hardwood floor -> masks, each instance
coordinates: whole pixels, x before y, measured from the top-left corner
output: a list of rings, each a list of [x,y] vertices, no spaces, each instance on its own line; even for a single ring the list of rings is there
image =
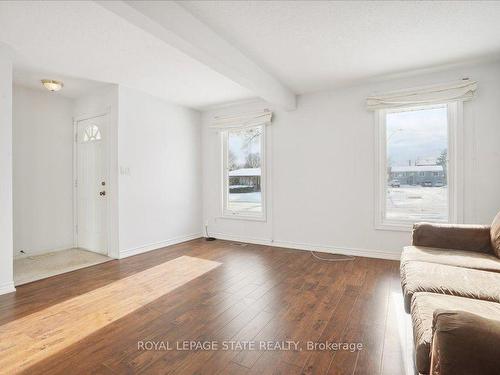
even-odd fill
[[[328,262],[315,259],[307,252],[256,245],[241,246],[227,241],[206,242],[200,239],[118,261],[112,261],[18,287],[16,293],[0,296],[0,373],[53,374],[379,374],[404,374],[404,355],[398,329],[398,317],[402,312],[398,262],[365,258],[344,262]],[[361,344],[362,350],[308,350],[308,345],[327,342]],[[186,345],[198,345],[212,341],[212,350],[180,350]],[[226,350],[231,344],[238,347]],[[155,345],[157,350],[146,350]]]

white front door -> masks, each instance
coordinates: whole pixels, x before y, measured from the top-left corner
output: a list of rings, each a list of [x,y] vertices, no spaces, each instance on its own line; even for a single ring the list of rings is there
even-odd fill
[[[95,252],[107,254],[106,228],[107,218],[107,186],[108,182],[107,163],[107,134],[106,123],[107,115],[78,121],[76,142],[77,148],[76,157],[77,179],[76,183],[77,189],[77,226],[76,230],[78,247]]]

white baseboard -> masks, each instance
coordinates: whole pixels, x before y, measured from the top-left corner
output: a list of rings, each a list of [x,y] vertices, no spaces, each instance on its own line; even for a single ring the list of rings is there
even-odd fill
[[[141,246],[120,251],[119,255],[119,259],[121,259],[135,255],[141,254],[150,251],[184,242],[203,237],[201,233],[190,234],[190,235],[174,237],[174,238],[167,240]]]
[[[400,260],[401,252],[396,252],[379,250],[375,249],[365,249],[345,247],[326,245],[314,245],[284,241],[276,241],[271,245],[274,246],[285,247],[300,250],[305,250],[319,252],[348,255],[362,257],[363,257],[392,260]]]
[[[0,295],[10,293],[15,292],[16,288],[15,290],[14,282],[13,281],[5,283],[1,284],[0,285]]]
[[[234,235],[230,234],[218,233],[212,233],[211,231],[210,235],[218,239],[238,242],[256,244],[260,245],[273,246],[273,242],[271,240],[267,239],[252,237]]]
[[[326,245],[318,245],[285,241],[273,241],[269,239],[242,236],[220,233],[212,233],[213,236],[219,239],[224,240],[248,243],[300,250],[322,252],[326,253],[341,254],[363,257],[392,260],[399,260],[401,252],[396,252],[371,249],[364,249]],[[176,244],[203,237],[202,233],[197,233],[189,235],[176,237],[168,240],[120,251],[120,259],[139,254]]]
[[[271,246],[288,248],[298,250],[302,250],[328,253],[349,255],[353,256],[374,258],[392,260],[400,260],[401,252],[396,252],[372,249],[364,249],[326,245],[318,245],[285,241],[273,241],[269,239],[256,238],[252,237],[245,237],[228,234],[218,233],[212,233],[213,236],[219,239],[233,241],[248,243]]]

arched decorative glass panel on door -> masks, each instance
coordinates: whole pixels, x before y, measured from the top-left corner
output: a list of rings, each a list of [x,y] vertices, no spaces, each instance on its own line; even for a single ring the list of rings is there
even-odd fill
[[[98,126],[94,124],[91,124],[85,128],[84,133],[83,142],[88,142],[97,141],[101,139],[101,133]]]

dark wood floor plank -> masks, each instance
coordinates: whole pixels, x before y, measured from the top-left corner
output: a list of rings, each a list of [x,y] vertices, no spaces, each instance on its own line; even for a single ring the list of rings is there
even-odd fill
[[[64,316],[58,328],[61,332],[75,332],[67,328],[71,321],[71,310],[59,311],[58,307],[81,301],[81,309],[90,309],[94,306],[113,312],[113,299],[122,297],[131,303],[123,307],[128,313],[118,319],[112,319],[84,337],[53,352],[49,343],[39,349],[48,353],[23,370],[13,372],[31,374],[231,374],[392,374],[403,373],[402,351],[397,328],[391,323],[403,309],[392,302],[394,294],[400,296],[398,262],[364,258],[346,262],[329,262],[316,259],[307,252],[257,245],[242,246],[228,241],[209,242],[195,240],[121,260],[116,260],[21,286],[15,294],[0,296],[0,336],[13,337],[6,329],[15,329],[20,321],[31,323],[29,340],[37,340],[36,327],[43,328],[44,312]],[[216,267],[187,281],[165,293],[158,293],[157,287],[165,288],[163,273],[151,274],[153,267],[166,264],[183,256],[219,263]],[[173,346],[185,340],[217,341],[220,350],[139,350],[138,342],[167,342]],[[236,347],[231,350],[221,350],[221,342],[272,342],[286,340],[300,343],[298,350],[249,350]],[[307,342],[362,342],[364,349],[358,352],[320,350],[310,351],[305,347]],[[111,298],[100,292],[114,288],[130,278],[144,283],[143,295],[130,295],[127,290],[117,289],[115,298]],[[4,341],[0,346],[0,357],[9,344]],[[8,361],[17,361],[11,352]],[[18,354],[25,357],[32,355],[27,352]],[[36,316],[42,320],[29,321]]]

